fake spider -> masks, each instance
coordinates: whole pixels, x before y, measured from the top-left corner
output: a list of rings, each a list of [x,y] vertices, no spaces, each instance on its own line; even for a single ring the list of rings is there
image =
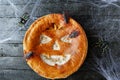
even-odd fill
[[[19,26],[21,26],[25,25],[25,24],[28,20],[30,16],[29,15],[28,13],[24,13],[20,18]]]

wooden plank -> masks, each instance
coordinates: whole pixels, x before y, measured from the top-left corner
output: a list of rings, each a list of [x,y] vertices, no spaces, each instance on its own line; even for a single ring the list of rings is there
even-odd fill
[[[108,4],[110,2],[119,2],[119,0],[114,0],[116,1],[112,0],[114,1],[109,1],[101,0],[103,1],[99,0],[95,1],[97,0],[79,0],[81,1],[77,0],[67,0],[69,1],[64,0],[60,1],[62,0],[56,0],[58,1],[54,0],[50,1],[52,0],[43,1],[45,0],[38,0],[42,3],[53,3],[58,2],[58,3],[62,2],[66,3],[64,2],[76,3],[80,3],[85,2],[83,3],[87,2],[85,3],[91,3],[98,4],[98,5],[103,3],[104,4]],[[23,1],[19,0],[9,0],[14,4],[26,4],[28,2],[35,3],[35,1],[33,0],[21,0]],[[0,0],[0,4],[4,5],[3,4],[5,5],[10,3],[7,2],[9,1]]]
[[[11,30],[9,31],[14,30],[16,30],[18,28],[18,24],[17,23],[21,20],[18,18],[0,18],[0,31],[6,31]]]
[[[0,70],[0,79],[3,80],[48,80],[44,78],[43,78],[35,73],[34,71],[30,70]]]
[[[31,4],[27,6],[23,12],[23,7],[24,9],[25,5],[15,5],[16,8],[14,8],[10,5],[0,5],[0,10],[1,14],[0,12],[0,17],[19,17],[25,12],[26,12],[30,13],[34,5],[35,4]]]
[[[92,1],[86,0],[82,1],[74,0],[68,0],[70,1],[62,0],[63,1],[56,0],[58,1],[54,0],[50,1],[52,0],[43,1],[45,0],[39,0],[39,2],[44,3],[54,3],[58,2],[58,3],[62,2],[66,3],[65,2],[75,3],[86,2],[92,2],[92,3],[96,2],[100,2],[101,1],[90,0]],[[23,4],[21,5],[25,4],[29,3],[27,2],[34,3],[36,2],[33,0],[21,0],[23,1],[19,0],[10,0],[13,4],[18,5]],[[8,1],[0,0],[0,5],[8,5],[10,3]]]
[[[120,15],[119,13],[120,9],[120,8],[119,8],[114,5],[109,5],[103,8],[102,8],[98,6],[96,6],[92,4],[83,2],[84,3],[70,3],[65,6],[66,3],[43,3],[45,4],[41,3],[38,3],[37,8],[35,9],[37,9],[34,13],[35,15],[33,16],[40,16],[50,13],[55,13],[57,12],[62,13],[63,10],[67,10],[68,11],[70,15],[72,15],[76,14],[77,16],[77,14],[82,15]],[[13,8],[12,9],[11,5],[0,5],[0,10],[1,14],[0,12],[0,17],[15,17],[15,12]],[[15,5],[18,10],[17,14],[19,17],[22,10],[25,5]],[[34,4],[30,4],[27,8],[26,6],[25,12],[31,13],[32,8],[33,10]]]
[[[111,25],[115,23],[116,26],[119,26],[120,16],[116,15],[115,16],[111,16],[107,15],[109,16],[97,15],[93,16],[89,15],[80,15],[74,14],[76,15],[71,15],[71,17],[83,25],[83,26],[86,30],[93,29],[99,29],[106,28],[103,26],[106,26]],[[18,22],[20,21],[20,18],[0,18],[0,22],[1,26],[0,27],[0,31],[7,31],[10,30],[8,31],[15,30],[19,30],[20,26],[19,28]],[[33,20],[30,19],[30,21],[29,19],[25,27],[28,28],[31,23],[32,25]],[[108,24],[103,24],[106,23]],[[25,30],[27,29],[22,29]]]
[[[17,56],[22,57],[23,55],[23,45],[18,43],[14,43],[16,44],[0,44],[0,57],[7,57],[5,56],[12,57],[10,56],[17,57]]]
[[[31,68],[27,66],[29,65],[27,65],[25,59],[22,57],[0,57],[0,70],[7,69],[29,69]]]
[[[0,5],[8,5],[10,3],[8,1],[12,2],[14,4],[21,4],[21,5],[29,3],[27,2],[29,1],[30,3],[34,3],[35,1],[34,0],[0,0]]]
[[[15,31],[0,31],[1,32],[0,39],[0,43],[22,43],[23,41],[24,35],[26,31],[17,31],[13,30]]]
[[[56,0],[58,1],[54,0],[50,1],[52,0],[43,1],[45,0],[39,0],[39,2],[44,3],[56,3],[57,2],[58,3],[63,2],[63,3],[67,2],[72,3],[82,3],[82,2],[86,3],[84,2],[89,3],[97,3],[95,4],[103,2],[100,0],[96,0],[98,1],[94,0],[86,0],[82,1],[82,0],[81,1],[75,0],[70,0],[68,1],[64,0],[60,1],[62,0]],[[37,2],[33,0],[21,0],[23,1],[19,0],[10,0],[13,4],[18,5],[23,4],[27,4],[28,2],[33,3]],[[0,0],[0,5],[8,5],[10,3],[8,1]],[[105,3],[104,1],[103,3]],[[118,2],[118,1],[117,0],[117,2]]]
[[[102,8],[98,6],[96,6],[90,3],[88,3],[82,2],[84,3],[80,2],[82,3],[69,3],[65,6],[66,3],[46,3],[38,5],[37,10],[39,12],[35,12],[35,14],[41,16],[45,14],[54,13],[59,13],[57,12],[61,13],[63,10],[67,10],[68,11],[70,15],[78,15],[76,14],[83,15],[104,15],[102,16],[107,15],[120,15],[119,13],[120,9],[120,8],[117,7],[113,5],[109,5],[106,7]]]
[[[32,24],[33,21],[35,20],[30,19],[27,22],[25,26],[25,28],[22,28],[23,26],[20,26],[19,23],[20,22],[20,18],[15,18],[15,17],[14,18],[0,18],[0,23],[1,25],[0,25],[0,33],[2,31],[4,32],[4,31],[14,31],[14,30],[17,30],[18,31],[18,30],[28,30],[26,28],[28,28],[30,24]],[[22,29],[21,28],[22,28]]]
[[[17,80],[15,79],[20,80],[49,80],[51,79],[46,79],[40,76],[33,71],[31,70],[1,70],[0,73],[0,79],[5,80]],[[107,79],[103,78],[103,76],[98,73],[94,72],[96,71],[88,70],[81,70],[79,71],[78,71],[67,78],[63,79],[57,79],[60,80],[89,80],[87,79],[94,80],[105,80]]]

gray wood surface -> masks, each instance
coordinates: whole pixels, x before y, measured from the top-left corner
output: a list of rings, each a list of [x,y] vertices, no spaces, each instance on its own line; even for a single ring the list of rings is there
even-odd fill
[[[120,3],[119,1],[113,2],[110,4],[101,0],[68,0],[68,4],[66,0],[41,0],[38,2],[40,2],[38,6],[37,4],[38,10],[37,8],[38,12],[33,12],[35,13],[34,17],[39,17],[46,14],[50,13],[54,13],[57,12],[62,13],[63,10],[67,10],[68,11],[70,16],[76,20],[82,25],[85,30],[88,37],[89,42],[94,41],[98,34],[102,31],[108,30],[112,33],[109,34],[112,35],[115,33],[119,32],[118,30],[120,26]],[[10,40],[4,43],[0,43],[0,80],[48,80],[44,78],[43,78],[35,73],[26,63],[25,59],[23,57],[23,48],[22,43],[24,35],[27,29],[24,29],[19,31],[18,32],[16,38],[17,39]],[[19,22],[21,14],[19,14],[23,12],[31,12],[33,7],[37,0],[31,0],[30,4],[26,7],[25,6],[30,0],[0,0],[0,34],[8,33],[8,36],[14,28],[16,31],[19,27],[17,23],[16,25],[16,22]],[[80,70],[74,74],[63,80],[105,80],[101,75],[91,70],[90,71],[91,63],[91,54],[88,54],[88,56],[84,64]],[[12,2],[16,7],[17,7],[20,13],[18,13],[17,12],[17,16],[15,15],[15,11],[9,3],[8,1]],[[111,45],[112,47],[114,46],[115,47],[114,49],[118,52],[120,51],[115,49],[119,47],[116,42],[115,45]],[[22,8],[24,8],[26,9],[22,11]],[[108,26],[115,26],[114,28]],[[28,28],[30,24],[27,25],[27,28]],[[119,38],[117,34],[116,36]],[[111,43],[115,43],[113,42],[111,41]],[[101,23],[106,22],[103,24]],[[113,37],[112,41],[114,39]]]

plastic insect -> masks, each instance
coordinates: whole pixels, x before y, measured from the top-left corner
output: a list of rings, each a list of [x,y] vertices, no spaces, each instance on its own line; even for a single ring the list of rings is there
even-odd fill
[[[30,16],[29,15],[28,13],[24,13],[20,18],[19,26],[21,26],[25,25],[25,24],[28,20]]]
[[[33,57],[33,51],[32,53],[31,51],[27,53],[24,57],[27,59],[29,59],[32,55]]]
[[[99,48],[102,53],[106,53],[105,52],[108,48],[108,42],[100,39],[99,38],[98,42],[95,43],[94,47]]]

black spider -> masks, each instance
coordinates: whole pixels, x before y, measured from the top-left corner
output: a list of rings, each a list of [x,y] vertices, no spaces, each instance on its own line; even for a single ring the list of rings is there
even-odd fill
[[[20,18],[19,26],[20,25],[21,26],[25,25],[25,24],[28,20],[30,16],[29,15],[28,13],[24,13]]]

